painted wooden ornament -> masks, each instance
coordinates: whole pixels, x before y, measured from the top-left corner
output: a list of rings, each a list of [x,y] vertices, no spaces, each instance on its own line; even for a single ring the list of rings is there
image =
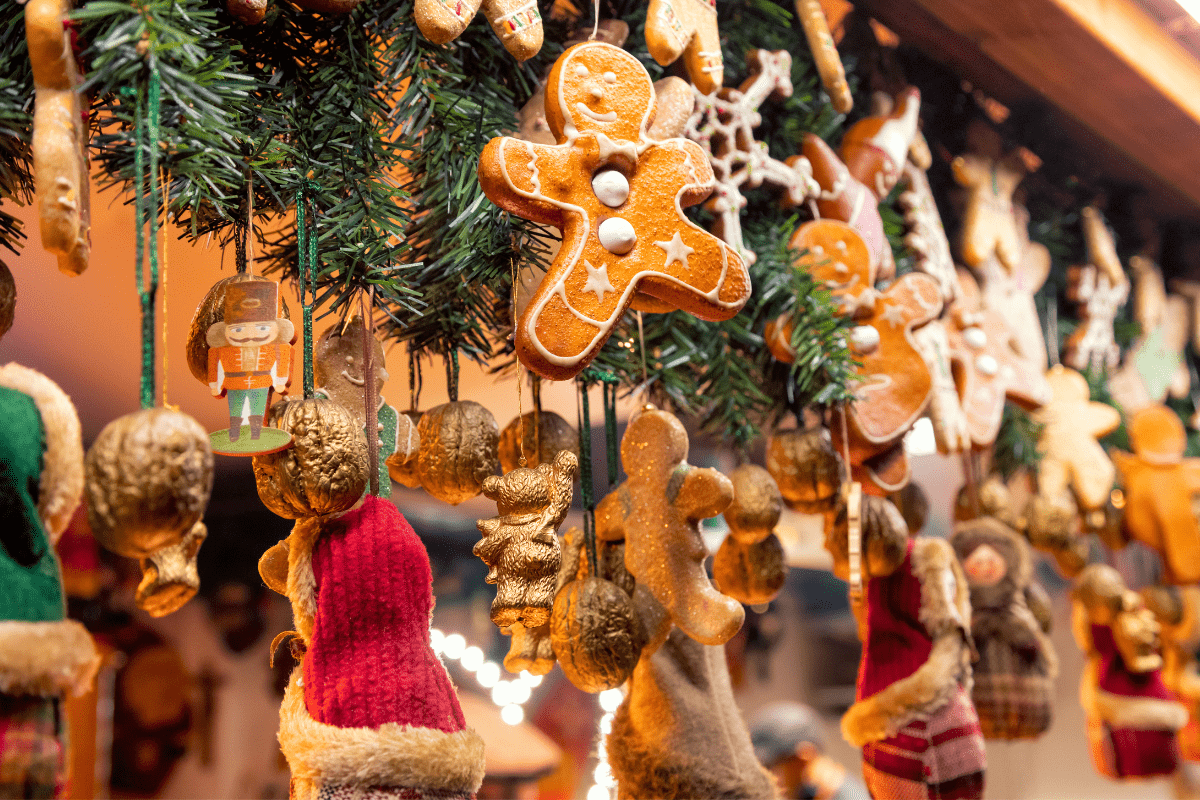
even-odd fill
[[[682,56],[690,81],[704,94],[711,94],[723,85],[723,61],[715,0],[650,0],[645,27],[646,45],[652,57],[662,66],[670,65]]]
[[[418,28],[425,37],[435,44],[445,44],[458,38],[464,32],[481,7],[494,33],[508,52],[519,61],[525,61],[537,54],[543,43],[543,29],[541,16],[536,0],[416,0],[414,14]]]
[[[208,330],[216,323],[224,322],[227,290],[231,284],[242,283],[259,279],[254,276],[241,273],[237,273],[216,282],[200,301],[191,320],[185,346],[185,355],[189,370],[196,380],[208,384],[209,357]],[[290,310],[285,299],[280,295],[281,317],[290,321]]]
[[[597,41],[570,47],[555,64],[547,81],[547,121],[559,144],[549,147],[505,136],[491,140],[480,158],[479,177],[486,196],[505,210],[562,230],[564,243],[515,328],[516,351],[522,363],[537,374],[559,381],[573,377],[589,363],[639,291],[662,302],[660,309],[679,308],[705,320],[730,319],[744,306],[750,291],[749,278],[741,259],[717,238],[687,220],[681,209],[702,202],[715,187],[712,171],[697,144],[679,138],[658,142],[649,139],[648,124],[654,113],[654,89],[641,62],[623,50]],[[617,201],[608,184],[592,185],[597,173],[614,170],[624,175],[629,193],[618,206],[605,204]]]
[[[1200,586],[1179,587],[1154,585],[1143,588],[1140,593],[1146,606],[1154,615],[1161,629],[1160,636],[1163,658],[1162,679],[1167,688],[1188,710],[1188,723],[1176,734],[1181,754],[1184,761],[1200,761],[1200,674],[1197,669],[1196,649],[1200,644]]]
[[[1080,573],[1072,593],[1072,622],[1075,639],[1088,658],[1081,679],[1080,698],[1086,714],[1088,743],[1096,770],[1106,777],[1121,780],[1173,774],[1178,767],[1179,754],[1176,734],[1188,721],[1187,708],[1175,700],[1163,682],[1158,624],[1137,593],[1129,590],[1117,570],[1105,564],[1091,564]]]
[[[1028,171],[1019,151],[1004,153],[1002,140],[999,134],[980,120],[969,125],[967,135],[970,152],[956,157],[951,164],[954,179],[967,190],[967,201],[962,226],[961,255],[967,266],[976,269],[994,256],[1006,270],[1012,271],[1020,263],[1022,255],[1021,237],[1013,213],[1013,194]]]
[[[419,436],[411,419],[401,414],[383,399],[382,388],[389,378],[384,351],[380,343],[368,333],[361,317],[355,316],[343,324],[336,324],[324,332],[316,342],[313,363],[316,395],[330,398],[348,410],[367,435],[366,390],[364,344],[369,338],[373,351],[371,361],[375,374],[376,433],[379,457],[378,496],[389,497],[391,493],[387,459],[404,463],[419,451]]]
[[[500,476],[488,476],[483,483],[483,494],[497,503],[497,517],[477,522],[483,537],[472,550],[490,568],[485,581],[498,585],[491,608],[492,621],[501,628],[518,623],[527,630],[548,624],[561,562],[561,553],[557,531],[570,507],[573,484],[578,467],[578,456],[566,450],[559,452],[551,462],[543,463],[534,468],[518,468]]]
[[[640,586],[644,586],[665,607],[671,618],[688,636],[703,644],[723,644],[736,633],[745,618],[741,604],[713,588],[702,565],[707,555],[699,531],[699,520],[721,513],[733,501],[733,488],[729,479],[715,470],[687,465],[688,438],[682,423],[669,413],[647,405],[631,419],[621,442],[621,461],[628,477],[596,507],[596,535],[605,540],[625,540],[625,566]]]
[[[1200,459],[1183,457],[1187,444],[1186,429],[1175,412],[1165,406],[1151,406],[1136,413],[1129,422],[1129,435],[1134,454],[1113,449],[1112,456],[1121,477],[1125,500],[1123,528],[1128,535],[1156,552],[1162,557],[1163,581],[1175,585],[1189,585],[1200,582],[1200,524],[1196,520],[1195,499],[1200,493]]]
[[[259,278],[223,281],[223,313],[220,320],[212,323],[205,333],[207,347],[207,382],[213,396],[226,396],[229,412],[230,428],[210,435],[213,452],[223,455],[247,456],[278,451],[289,446],[292,437],[285,431],[263,425],[272,392],[284,392],[291,378],[292,348],[295,332],[292,322],[283,316],[278,282]],[[197,320],[205,312],[212,295],[219,294],[220,290],[214,290],[197,311]]]
[[[563,418],[554,412],[540,411],[531,411],[513,420],[501,431],[498,450],[501,467],[504,472],[510,472],[521,466],[520,459],[524,456],[527,467],[534,468],[543,463],[549,463],[560,451],[569,451],[578,456],[579,452],[579,433]]]
[[[847,469],[841,458],[833,448],[829,432],[821,427],[804,430],[794,429],[778,431],[769,439],[765,467],[775,482],[784,502],[792,509],[804,513],[828,513],[835,509],[841,487],[847,477]]]
[[[1063,362],[1078,370],[1115,370],[1120,360],[1120,349],[1114,339],[1113,322],[1129,295],[1129,282],[1116,254],[1112,235],[1100,214],[1094,207],[1085,207],[1081,213],[1089,263],[1083,266],[1071,267],[1068,277],[1068,298],[1079,306],[1081,322],[1065,343]]]
[[[424,412],[418,425],[420,441],[417,468],[422,487],[432,496],[451,505],[456,505],[479,494],[487,477],[497,474],[500,465],[498,455],[499,432],[497,424],[489,411],[481,405],[472,401],[460,401],[443,404]]]
[[[288,520],[332,514],[350,509],[361,498],[368,484],[369,472],[365,435],[353,416],[340,404],[325,398],[290,398],[274,404],[270,409],[268,424],[288,433],[295,446],[285,450],[257,455],[252,463],[260,499],[269,510]]]

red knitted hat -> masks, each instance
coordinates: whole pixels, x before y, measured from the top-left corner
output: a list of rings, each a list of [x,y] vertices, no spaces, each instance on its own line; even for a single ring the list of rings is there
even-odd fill
[[[429,634],[432,606],[431,569],[424,545],[394,505],[377,497],[367,496],[362,506],[330,524],[312,551],[312,569],[316,584],[316,606],[312,636],[303,662],[304,698],[310,716],[320,722],[344,728],[375,728],[387,722],[454,733],[466,728],[458,699],[444,667],[431,648]]]

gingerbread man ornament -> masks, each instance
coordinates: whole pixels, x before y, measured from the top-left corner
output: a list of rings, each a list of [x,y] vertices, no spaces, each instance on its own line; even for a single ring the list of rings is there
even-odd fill
[[[1109,380],[1108,387],[1113,398],[1127,415],[1164,401],[1168,394],[1177,398],[1186,397],[1191,390],[1191,376],[1184,355],[1189,333],[1189,312],[1187,299],[1177,295],[1167,295],[1162,273],[1151,259],[1141,254],[1130,258],[1130,268],[1134,275],[1134,318],[1141,327],[1142,334],[1130,349],[1121,368]]]
[[[998,433],[1006,397],[1027,410],[1035,410],[1051,400],[1050,388],[1043,374],[1020,356],[1012,329],[1001,314],[983,306],[980,290],[969,272],[960,269],[958,277],[960,297],[951,308],[948,336],[952,362],[958,367],[956,374],[961,406],[966,416],[972,444],[976,447],[990,447]]]
[[[415,16],[418,27],[425,37],[436,44],[444,44],[458,38],[466,29],[481,7],[494,32],[508,52],[520,61],[525,61],[538,53],[543,43],[542,21],[536,0],[415,0]]]
[[[962,226],[961,256],[970,268],[978,268],[994,255],[1007,270],[1013,270],[1020,262],[1022,253],[1021,240],[1013,212],[1012,196],[1026,174],[1026,166],[1018,150],[1004,155],[1001,136],[982,122],[977,121],[968,128],[969,153],[956,157],[951,165],[955,181],[968,190],[967,203]]]
[[[637,583],[646,586],[666,607],[675,624],[691,638],[703,644],[722,645],[737,632],[745,618],[741,603],[713,588],[703,565],[708,553],[699,531],[699,521],[723,512],[735,498],[731,480],[714,469],[694,467],[686,462],[690,442],[681,421],[669,413],[647,405],[631,419],[621,442],[621,460],[628,477],[596,507],[596,534],[603,541],[625,540],[624,564]]]
[[[1182,457],[1188,441],[1184,425],[1173,410],[1157,405],[1138,411],[1128,425],[1134,455],[1115,449],[1112,454],[1124,486],[1126,503],[1122,526],[1131,537],[1162,555],[1165,581],[1177,585],[1188,585],[1200,582],[1200,529],[1194,508],[1195,498],[1200,492],[1200,459]]]
[[[1072,267],[1069,271],[1068,297],[1080,306],[1081,323],[1066,341],[1063,361],[1075,369],[1116,369],[1120,358],[1120,349],[1114,340],[1113,321],[1128,298],[1130,285],[1116,253],[1112,235],[1100,214],[1094,207],[1088,206],[1081,213],[1089,264],[1082,266]]]
[[[1034,420],[1044,426],[1038,446],[1042,456],[1038,469],[1038,493],[1047,498],[1063,497],[1068,488],[1072,489],[1081,510],[1090,511],[1101,509],[1106,505],[1115,477],[1115,469],[1098,439],[1110,433],[1120,425],[1121,417],[1116,409],[1103,403],[1091,401],[1087,381],[1080,373],[1057,364],[1045,374],[1052,395],[1050,401],[1034,414]]]
[[[714,175],[701,148],[683,138],[656,142],[646,134],[655,112],[654,89],[642,63],[618,47],[590,41],[567,49],[551,69],[546,88],[546,120],[559,145],[547,146],[509,137],[494,138],[482,153],[478,173],[485,195],[504,210],[562,230],[562,246],[515,327],[517,356],[531,370],[551,380],[568,380],[585,367],[604,343],[638,291],[652,297],[671,309],[680,309],[706,320],[724,320],[736,315],[750,296],[750,279],[742,259],[721,240],[687,220],[681,209],[704,201],[715,187]]]
[[[650,54],[660,65],[667,66],[682,56],[689,77],[694,85],[705,95],[710,94],[723,85],[723,61],[715,0],[650,0],[645,26],[645,39]]]

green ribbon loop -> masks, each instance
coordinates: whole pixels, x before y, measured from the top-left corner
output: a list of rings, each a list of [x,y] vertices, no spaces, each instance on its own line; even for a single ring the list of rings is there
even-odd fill
[[[161,204],[156,177],[158,172],[161,96],[160,79],[155,57],[152,53],[148,58],[148,78],[144,87],[139,87],[136,93],[135,116],[135,221],[137,232],[135,248],[136,276],[142,319],[140,402],[143,409],[154,407],[155,383],[155,304],[159,278],[157,235],[159,225],[158,210]],[[145,281],[144,264],[147,244],[149,248],[150,280]],[[146,187],[147,182],[150,208],[146,209]]]
[[[311,226],[306,221],[307,194],[316,186],[315,182],[305,180],[297,191],[296,208],[296,217],[298,248],[298,262],[300,277],[300,299],[302,308],[303,330],[303,389],[305,398],[311,398],[314,394],[313,343],[312,307],[315,299],[316,245],[316,210],[314,206]]]

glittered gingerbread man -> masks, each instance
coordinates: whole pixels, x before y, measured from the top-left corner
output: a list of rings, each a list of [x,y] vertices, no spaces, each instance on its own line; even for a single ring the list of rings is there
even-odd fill
[[[506,136],[493,139],[482,153],[478,173],[485,195],[504,210],[562,230],[563,245],[515,327],[515,345],[519,358],[531,370],[552,380],[568,380],[590,363],[638,292],[706,320],[725,320],[738,313],[750,295],[750,279],[742,260],[727,244],[688,220],[681,209],[704,201],[716,186],[712,170],[698,144],[680,139],[653,141],[647,133],[655,113],[654,89],[646,70],[636,58],[615,46],[589,41],[567,49],[551,69],[546,88],[546,120],[559,145],[546,146]]]

